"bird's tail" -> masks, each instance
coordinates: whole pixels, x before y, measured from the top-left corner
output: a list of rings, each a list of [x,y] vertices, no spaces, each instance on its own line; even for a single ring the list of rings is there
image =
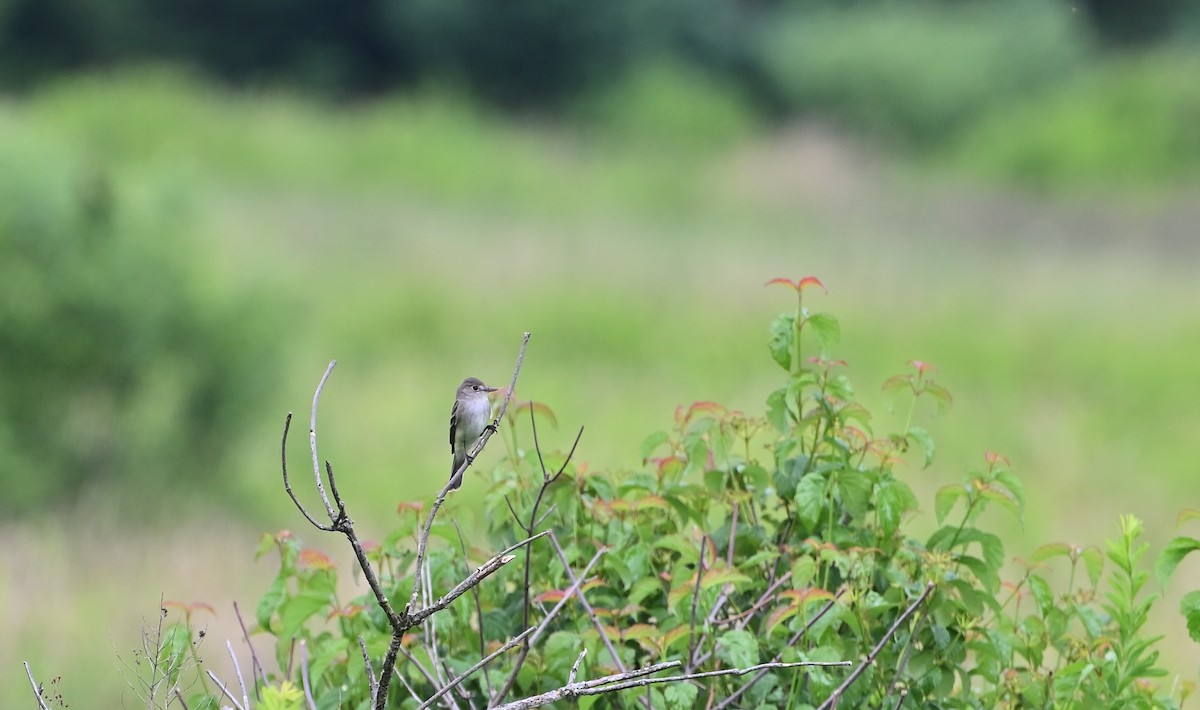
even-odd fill
[[[455,474],[465,461],[465,455],[460,457],[457,453],[454,457],[450,474],[452,480]],[[461,477],[452,485],[451,490],[457,490],[461,485]]]

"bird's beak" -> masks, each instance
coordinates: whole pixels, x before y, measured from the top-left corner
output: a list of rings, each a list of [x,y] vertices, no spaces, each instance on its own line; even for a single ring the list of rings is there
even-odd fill
[[[494,392],[498,390],[498,388],[494,387],[486,387],[485,385],[485,391],[491,393],[489,392]]]

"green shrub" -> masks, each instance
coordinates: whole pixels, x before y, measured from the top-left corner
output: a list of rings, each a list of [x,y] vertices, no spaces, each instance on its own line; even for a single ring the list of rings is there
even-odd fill
[[[920,504],[903,477],[909,465],[928,465],[935,452],[932,436],[914,422],[915,402],[926,398],[948,407],[951,398],[923,361],[883,385],[909,404],[907,420],[899,431],[876,432],[870,412],[857,401],[843,362],[829,357],[841,333],[834,317],[810,310],[804,299],[819,282],[774,280],[795,290],[797,308],[773,321],[769,352],[784,371],[781,386],[767,396],[764,416],[747,415],[708,401],[677,409],[672,426],[645,439],[642,468],[620,475],[588,470],[567,455],[545,451],[524,421],[554,423],[548,406],[530,402],[512,407],[502,437],[509,456],[485,477],[489,492],[482,515],[452,508],[432,525],[433,539],[425,585],[435,599],[494,553],[540,528],[553,531],[553,542],[534,540],[511,564],[414,630],[397,672],[420,698],[437,690],[430,668],[443,668],[451,677],[566,602],[528,653],[508,653],[462,684],[479,705],[511,676],[513,697],[531,696],[579,680],[668,660],[702,672],[748,667],[764,661],[851,662],[855,666],[773,670],[752,682],[731,676],[708,677],[696,685],[659,685],[630,694],[580,698],[580,707],[635,707],[635,695],[648,697],[655,708],[702,707],[738,697],[738,707],[809,708],[835,700],[856,707],[945,707],[1178,707],[1189,685],[1165,693],[1150,681],[1165,674],[1145,625],[1154,596],[1146,594],[1140,522],[1127,516],[1107,550],[1054,544],[1041,547],[1016,583],[1002,584],[1003,542],[987,526],[989,508],[1022,516],[1025,490],[1002,456],[988,453],[984,465],[937,492],[932,507],[938,525],[931,535],[913,536],[911,522]],[[279,575],[257,606],[258,626],[275,637],[276,661],[311,684],[317,707],[366,707],[370,695],[358,638],[375,660],[384,653],[390,630],[372,595],[338,599],[337,572],[327,555],[287,534],[265,536],[258,552],[279,551]],[[407,501],[399,506],[400,525],[366,551],[394,605],[407,598],[425,504]],[[489,534],[486,549],[469,548],[448,517],[482,517]],[[1180,537],[1159,567],[1162,579],[1200,542]],[[1042,566],[1059,559],[1070,567],[1067,589],[1055,591]],[[392,707],[416,707],[406,690],[394,687]],[[582,579],[580,601],[571,601],[573,577]]]
[[[986,177],[1034,188],[1128,187],[1194,184],[1200,179],[1200,85],[1200,54],[1179,52],[1161,52],[1115,59],[1095,71],[1090,72],[1055,94],[1002,107],[968,133],[954,147],[953,160],[967,170]]]
[[[950,133],[967,128],[989,112],[1021,97],[1036,94],[1065,81],[1077,70],[1086,54],[1085,43],[1068,7],[1055,3],[1012,2],[1004,3],[907,3],[799,12],[767,29],[762,61],[780,99],[792,109],[841,121],[846,125],[910,145],[927,146],[939,143]]]
[[[263,330],[263,305],[253,294],[223,295],[211,285],[190,231],[191,217],[183,185],[120,176],[99,164],[87,165],[20,133],[0,142],[0,376],[0,479],[5,491],[0,511],[30,514],[49,503],[71,501],[119,479],[126,491],[139,491],[129,504],[144,505],[168,490],[196,491],[212,484],[249,413],[247,406],[271,381],[269,330]]]

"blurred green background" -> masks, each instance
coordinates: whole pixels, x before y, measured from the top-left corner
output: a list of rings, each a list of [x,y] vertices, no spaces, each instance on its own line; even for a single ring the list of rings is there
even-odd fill
[[[273,570],[252,558],[259,534],[286,526],[350,564],[337,542],[307,531],[278,482],[279,433],[287,410],[306,422],[310,394],[330,357],[340,360],[321,406],[322,442],[364,536],[383,537],[399,502],[434,493],[447,472],[446,424],[455,386],[465,375],[506,383],[524,330],[534,333],[517,395],[549,403],[562,426],[544,436],[561,447],[585,424],[580,457],[594,468],[635,470],[643,437],[670,424],[674,406],[708,398],[756,414],[778,376],[765,348],[769,319],[792,304],[786,293],[761,287],[771,277],[817,275],[830,289],[811,303],[840,317],[844,336],[838,351],[882,432],[900,424],[878,386],[913,358],[931,361],[957,400],[950,412],[920,414],[940,447],[933,467],[907,471],[925,501],[992,450],[1006,454],[1030,491],[1028,518],[1005,539],[1012,557],[1054,540],[1099,545],[1125,511],[1143,518],[1156,545],[1171,537],[1177,512],[1197,505],[1200,344],[1200,1],[860,0],[565,2],[253,0],[0,0],[0,643],[0,706],[29,706],[21,659],[77,707],[117,707],[133,698],[120,672],[161,598],[211,603],[209,657],[221,669],[224,639],[238,637],[231,601],[252,608]],[[1172,606],[1200,575],[1186,564],[1154,618],[1172,668],[1194,680],[1200,657]],[[483,487],[469,478],[454,507],[467,512]],[[301,424],[292,454],[301,473],[307,456]]]

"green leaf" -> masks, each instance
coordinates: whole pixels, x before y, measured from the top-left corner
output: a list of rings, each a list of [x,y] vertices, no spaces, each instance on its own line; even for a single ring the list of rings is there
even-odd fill
[[[893,534],[899,527],[903,515],[917,507],[917,500],[910,487],[904,483],[893,479],[881,481],[876,492],[876,503],[880,521],[884,531],[889,535]]]
[[[750,577],[734,568],[725,567],[723,561],[720,565],[708,570],[702,577],[700,585],[701,589],[708,589],[718,585],[743,583],[752,581]]]
[[[172,686],[176,681],[185,661],[185,654],[189,651],[192,641],[190,628],[180,622],[170,626],[160,642],[158,661],[160,671],[164,672]]]
[[[731,630],[719,636],[717,640],[716,653],[719,658],[731,667],[744,668],[758,664],[759,654],[757,640],[753,634],[744,630]]]
[[[543,651],[543,657],[549,666],[566,670],[576,661],[582,645],[582,641],[576,634],[562,631],[552,633],[546,642]]]
[[[1024,487],[1019,477],[1008,471],[1001,471],[995,474],[995,480],[1004,486],[1016,501],[1023,515],[1025,500]]]
[[[866,515],[870,502],[873,485],[872,478],[862,471],[847,470],[841,473],[838,478],[838,486],[843,503],[846,509],[851,515],[860,520]]]
[[[769,348],[772,358],[786,371],[791,371],[792,367],[794,338],[794,326],[795,316],[788,314],[777,317],[770,327],[771,337],[769,343]]]
[[[804,324],[811,328],[815,337],[822,349],[826,350],[839,342],[841,334],[840,325],[836,318],[829,314],[823,313],[815,313],[808,317]]]
[[[1189,635],[1193,641],[1200,642],[1200,591],[1191,591],[1184,595],[1180,603],[1180,612],[1186,618]]]
[[[661,446],[669,441],[669,437],[666,431],[657,431],[646,438],[642,443],[641,450],[642,459],[645,460],[649,458],[651,454]]]
[[[1085,565],[1088,573],[1089,579],[1093,587],[1098,586],[1103,571],[1104,563],[1104,557],[1100,550],[1094,546],[1089,546],[1080,553]]]
[[[671,683],[664,689],[664,698],[667,710],[688,710],[694,706],[698,691],[698,687],[690,683]]]
[[[1071,549],[1070,545],[1063,543],[1049,543],[1040,546],[1032,553],[1031,560],[1036,563],[1061,556],[1069,556]]]
[[[1164,587],[1167,581],[1184,557],[1196,550],[1200,549],[1200,540],[1193,538],[1180,536],[1173,539],[1160,554],[1155,565],[1155,573],[1159,584]]]
[[[1045,615],[1049,609],[1055,608],[1053,593],[1048,583],[1040,576],[1034,574],[1029,577],[1028,582],[1029,588],[1041,614]]]
[[[271,631],[271,620],[273,616],[287,597],[286,580],[281,576],[276,578],[256,606],[256,619],[260,628],[267,631]]]
[[[911,427],[908,431],[905,438],[910,439],[918,444],[922,449],[924,453],[924,466],[928,467],[931,463],[934,457],[935,451],[935,445],[932,437],[926,429],[919,427]]]
[[[288,599],[279,608],[280,625],[276,635],[282,638],[289,638],[296,635],[300,628],[310,619],[328,608],[331,602],[331,598],[329,594],[319,590],[305,589],[295,596]]]
[[[767,398],[766,402],[768,406],[767,418],[779,433],[788,433],[790,429],[790,419],[788,407],[786,399],[787,393],[785,388],[781,388],[771,393]]]
[[[923,387],[923,392],[933,397],[938,403],[943,410],[947,409],[952,405],[953,401],[951,394],[944,386],[937,384],[932,381],[926,381]]]
[[[811,528],[815,526],[827,504],[826,495],[826,480],[819,474],[810,474],[802,477],[796,488],[795,501],[799,518],[807,527]]]
[[[960,484],[951,484],[942,487],[937,492],[935,496],[935,514],[937,523],[941,524],[952,509],[956,501],[960,498],[967,496],[967,491],[965,487]]]

